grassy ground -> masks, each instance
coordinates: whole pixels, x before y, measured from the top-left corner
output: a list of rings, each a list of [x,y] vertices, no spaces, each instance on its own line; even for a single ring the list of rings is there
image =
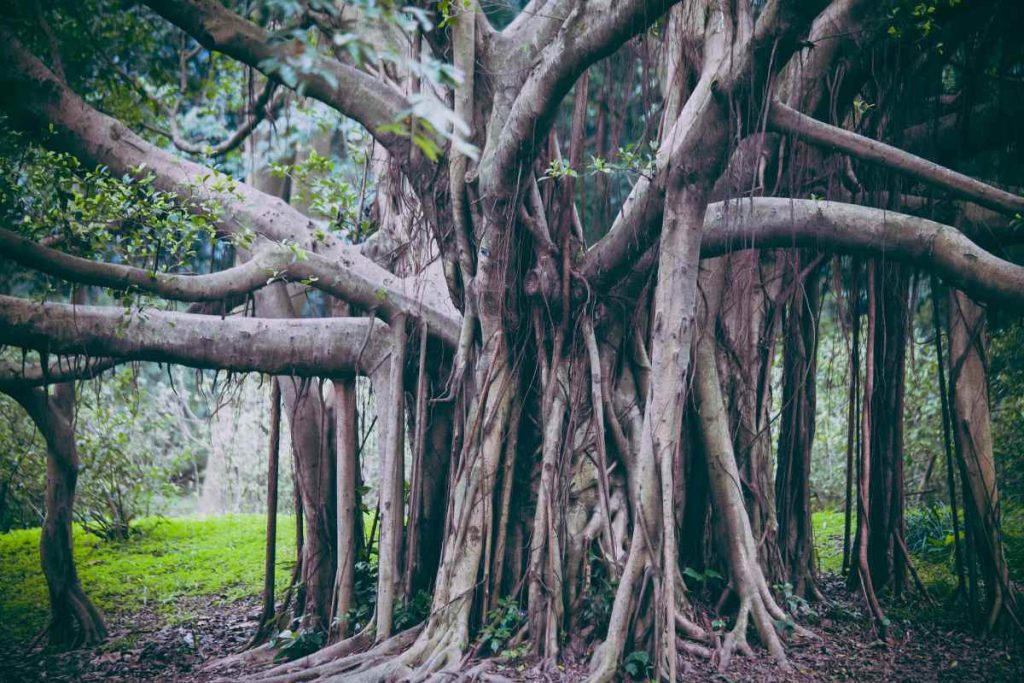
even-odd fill
[[[182,598],[200,596],[209,597],[214,603],[259,594],[262,589],[265,527],[264,515],[238,515],[207,518],[141,519],[136,526],[138,533],[123,543],[102,542],[74,528],[74,551],[80,579],[85,590],[105,614],[130,613],[144,607],[152,608],[172,623],[191,616]],[[48,605],[47,587],[41,572],[38,553],[39,529],[29,529],[0,534],[0,642],[17,642],[30,638],[46,624]],[[278,524],[276,585],[279,591],[286,587],[295,558],[293,517],[280,517]]]
[[[919,535],[931,537],[935,541],[911,546],[915,561],[915,565],[923,581],[934,593],[941,595],[952,591],[956,584],[951,546],[936,545],[944,531],[925,529]],[[844,517],[842,512],[823,511],[813,514],[815,541],[820,571],[827,573],[837,573],[841,570],[844,527]],[[1004,509],[1002,521],[1006,556],[1012,581],[1024,583],[1024,507]],[[908,511],[908,528],[916,522],[910,518],[919,513]],[[855,526],[850,533],[855,533]]]
[[[216,604],[256,595],[261,591],[264,548],[264,517],[260,515],[240,515],[208,518],[150,518],[137,522],[138,533],[124,543],[102,542],[76,528],[74,535],[76,561],[83,586],[105,614],[129,614],[149,607],[172,623],[190,618],[194,598],[204,597]],[[29,638],[46,624],[48,600],[38,558],[39,529],[15,531],[0,537],[0,642],[20,642]],[[820,571],[828,573],[839,572],[842,558],[843,518],[842,512],[818,512],[813,520]],[[919,553],[914,560],[923,579],[937,596],[951,590],[955,583],[948,551],[932,550]],[[1024,507],[1004,513],[1003,525],[1012,579],[1024,582]],[[294,560],[294,525],[292,517],[279,518],[277,588],[285,589]]]

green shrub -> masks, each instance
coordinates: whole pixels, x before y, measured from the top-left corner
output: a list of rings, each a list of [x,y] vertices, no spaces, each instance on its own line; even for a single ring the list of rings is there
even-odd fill
[[[518,602],[514,597],[509,596],[499,600],[496,608],[488,613],[487,622],[480,631],[479,638],[486,654],[497,654],[503,651],[525,623],[527,613],[521,609]]]

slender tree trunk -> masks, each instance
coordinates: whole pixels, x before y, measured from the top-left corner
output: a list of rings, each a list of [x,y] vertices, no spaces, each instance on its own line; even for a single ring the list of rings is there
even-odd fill
[[[872,260],[868,265],[867,281],[868,299],[868,311],[863,403],[861,423],[862,434],[860,456],[858,506],[858,529],[855,545],[858,561],[858,571],[851,574],[851,581],[856,577],[864,596],[867,605],[875,619],[875,625],[881,636],[885,638],[888,621],[883,612],[877,598],[870,568],[868,542],[871,531],[871,514],[872,479],[870,475],[872,464],[872,451],[871,444],[872,424],[875,417],[871,398],[874,392],[875,372],[875,353],[877,334],[877,316],[876,263]]]
[[[905,358],[909,326],[908,304],[910,277],[904,266],[883,261],[876,266],[876,327],[874,341],[874,386],[870,396],[872,415],[870,436],[871,466],[863,474],[871,479],[870,528],[867,544],[873,587],[879,591],[890,584],[897,596],[906,588],[906,563],[899,545],[904,533],[903,419],[904,409]]]
[[[985,609],[981,623],[986,632],[994,629],[1002,619],[1012,620],[1019,626],[1016,602],[1010,583],[1001,537],[999,499],[993,455],[987,377],[985,311],[960,291],[952,290],[949,297],[950,383],[952,394],[953,433],[962,457],[964,505],[971,510],[966,522],[971,526],[971,537],[986,596]]]
[[[338,620],[338,637],[343,638],[347,635],[348,626],[346,615],[353,606],[353,597],[355,570],[355,561],[358,548],[358,525],[362,524],[357,501],[357,488],[359,484],[357,451],[358,437],[356,426],[356,391],[354,377],[333,381],[336,454],[336,492],[337,508],[336,531],[337,562],[335,586],[335,605],[332,617]]]
[[[845,573],[852,568],[851,547],[851,527],[853,512],[854,487],[858,477],[856,467],[859,462],[860,384],[860,314],[859,310],[860,286],[860,262],[854,259],[851,269],[853,284],[848,297],[848,306],[850,318],[851,335],[847,424],[847,445],[843,551],[842,571]]]
[[[404,471],[405,427],[404,412],[405,400],[403,384],[406,344],[406,319],[402,317],[392,321],[392,348],[386,392],[378,393],[378,413],[383,416],[383,428],[378,435],[381,448],[379,505],[381,522],[378,550],[378,585],[375,623],[378,642],[391,635],[395,593],[399,587],[397,571],[402,566],[400,561],[404,513]]]
[[[962,552],[962,543],[960,531],[960,523],[954,472],[955,464],[951,428],[952,417],[949,404],[949,392],[947,387],[942,340],[942,331],[938,298],[938,279],[934,275],[930,278],[934,342],[937,362],[937,369],[945,458],[946,480],[954,538],[954,557],[958,583],[956,597],[960,596],[967,597],[967,589]]]
[[[267,637],[269,628],[273,622],[276,612],[274,595],[275,583],[277,519],[281,413],[281,392],[277,379],[271,378],[271,410],[269,418],[270,422],[266,505],[267,509],[264,569],[264,585],[262,599],[262,611],[259,625],[253,639],[252,644],[260,643]]]
[[[74,562],[72,537],[73,509],[79,466],[74,430],[75,391],[73,383],[58,384],[50,395],[43,389],[24,389],[11,394],[25,409],[43,436],[47,446],[47,472],[45,502],[46,513],[40,535],[40,559],[50,598],[51,616],[48,628],[50,643],[59,649],[100,642],[106,637],[106,628],[102,617],[82,589]]]

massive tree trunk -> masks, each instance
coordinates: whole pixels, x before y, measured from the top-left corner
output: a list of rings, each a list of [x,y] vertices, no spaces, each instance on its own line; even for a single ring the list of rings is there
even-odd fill
[[[985,630],[992,630],[1002,621],[1010,621],[1020,625],[1014,591],[1010,583],[1001,537],[999,497],[995,472],[987,380],[987,336],[985,310],[960,291],[950,290],[948,308],[950,384],[952,403],[953,432],[960,461],[966,519],[969,528],[969,540],[973,545],[985,591],[986,602],[980,623]]]
[[[74,562],[72,536],[73,509],[79,466],[74,430],[75,410],[75,391],[73,383],[58,384],[50,394],[46,389],[30,389],[11,392],[11,396],[23,406],[45,439],[47,447],[47,472],[45,502],[46,512],[40,538],[40,556],[50,598],[50,619],[48,630],[51,645],[61,648],[97,643],[106,637],[106,629],[102,616],[82,589]]]

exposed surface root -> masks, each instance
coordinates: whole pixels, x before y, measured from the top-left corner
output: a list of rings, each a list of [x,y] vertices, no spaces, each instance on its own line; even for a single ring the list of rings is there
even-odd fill
[[[419,632],[420,628],[414,628],[396,635],[367,650],[362,651],[373,642],[373,633],[366,629],[351,638],[342,641],[301,659],[292,661],[256,675],[250,680],[262,683],[291,683],[299,681],[326,680],[345,672],[375,665],[378,661],[407,647]]]

